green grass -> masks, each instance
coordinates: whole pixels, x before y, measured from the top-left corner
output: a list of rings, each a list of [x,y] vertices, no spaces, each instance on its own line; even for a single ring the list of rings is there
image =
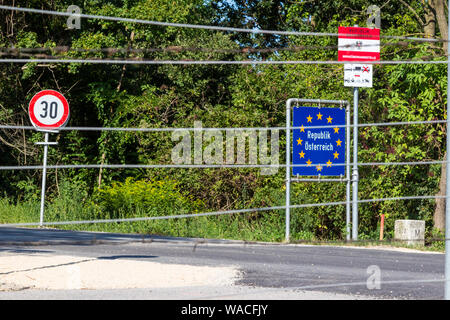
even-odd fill
[[[130,222],[93,223],[54,225],[58,228],[63,229],[90,231],[149,234],[182,237],[233,239],[252,241],[268,241],[273,242],[282,241],[284,237],[284,225],[277,220],[284,220],[284,212],[268,212],[260,216],[258,220],[254,219],[250,220],[246,214],[240,214],[202,217],[162,219]],[[52,201],[46,203],[44,218],[44,222],[79,221],[91,221],[101,219],[115,219],[139,217],[152,217],[177,214],[177,212],[169,212],[156,215],[154,210],[137,207],[133,215],[127,210],[119,210],[113,213],[98,213],[98,208],[89,203],[84,203],[79,199],[74,198],[66,199],[57,198]],[[0,198],[0,224],[27,223],[39,223],[40,211],[40,201],[28,201],[13,203],[4,198]],[[274,217],[281,217],[281,219],[274,219]]]
[[[207,208],[202,201],[194,199],[187,194],[179,191],[175,182],[167,180],[155,181],[127,179],[124,183],[116,183],[90,194],[81,186],[65,181],[61,182],[59,195],[49,196],[46,201],[44,222],[85,221],[156,217],[217,211],[212,208]],[[48,226],[67,230],[130,233],[149,235],[239,240],[248,241],[283,242],[285,238],[285,210],[270,211],[183,218],[176,218],[126,222],[86,223]],[[291,224],[291,243],[338,245],[408,247],[404,244],[387,239],[381,242],[372,240],[369,235],[362,235],[359,242],[347,242],[341,239],[323,240],[309,230],[305,219],[312,219],[312,215],[308,216],[302,211],[293,210]],[[0,224],[34,223],[38,226],[40,213],[40,202],[37,197],[14,202],[4,197],[0,201]],[[426,246],[410,247],[415,249],[444,252],[444,243],[442,235],[435,232],[426,241]]]
[[[96,223],[57,225],[57,228],[67,230],[106,232],[127,233],[181,237],[187,237],[272,242],[283,242],[285,229],[284,220],[284,211],[266,212],[250,219],[249,214],[241,214],[185,218],[178,218],[130,222]],[[365,247],[372,246],[391,248],[408,248],[426,251],[445,252],[444,241],[440,239],[426,239],[426,246],[409,246],[397,241],[389,240],[380,241],[365,239],[354,242],[347,242],[343,240],[317,240],[310,232],[291,233],[291,243],[322,245],[357,246]],[[45,222],[75,221],[99,219],[98,212],[90,205],[73,198],[69,200],[56,198],[51,203],[47,203],[44,219]],[[40,201],[23,201],[15,204],[4,198],[0,198],[0,223],[4,224],[25,223],[39,223]],[[151,212],[142,208],[138,208],[133,216],[140,217],[151,216]],[[130,212],[117,213],[113,218],[130,218]]]
[[[31,223],[39,221],[40,208],[40,204],[36,202],[29,201],[23,202],[17,204],[13,204],[9,199],[5,198],[0,198],[0,223]]]

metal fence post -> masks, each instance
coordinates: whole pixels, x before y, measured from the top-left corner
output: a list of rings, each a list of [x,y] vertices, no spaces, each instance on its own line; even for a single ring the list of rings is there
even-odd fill
[[[285,241],[289,243],[290,235],[290,182],[291,177],[290,172],[290,161],[291,163],[290,156],[290,137],[291,115],[291,99],[286,100],[286,209],[285,213],[286,215],[285,219],[286,219]]]
[[[359,94],[358,87],[354,87],[353,91],[354,95],[353,126],[354,124],[353,131],[353,171],[352,175],[353,185],[353,197],[352,220],[352,240],[358,240],[358,185],[359,175],[357,163],[358,163],[358,104]]]
[[[41,194],[40,215],[40,227],[44,226],[43,225],[44,218],[45,202],[45,197],[46,181],[47,161],[48,147],[49,137],[49,133],[45,132],[44,148],[43,163],[42,184]]]
[[[447,154],[446,163],[442,163],[446,166],[446,182],[445,215],[446,213],[445,222],[445,287],[445,299],[450,301],[450,233],[450,203],[449,199],[450,193],[450,169],[449,165],[450,153],[449,155],[450,147],[450,139],[449,135],[450,125],[450,121],[449,117],[450,113],[450,58],[448,55],[447,58],[447,117],[446,126],[447,124],[446,132],[446,150]],[[448,15],[448,34],[450,40],[450,12]],[[450,51],[450,41],[447,41],[447,55]],[[450,0],[449,0],[448,4],[450,7]]]
[[[346,106],[346,164],[346,179],[347,177],[346,186],[346,240],[348,241],[350,240],[351,232],[350,226],[351,224],[350,218],[351,206],[351,201],[350,197],[351,191],[350,158],[350,125],[351,127],[350,118],[350,106],[348,103]]]

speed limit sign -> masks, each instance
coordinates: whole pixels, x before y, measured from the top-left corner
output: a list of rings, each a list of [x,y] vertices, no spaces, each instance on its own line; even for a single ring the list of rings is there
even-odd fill
[[[43,90],[34,95],[29,104],[29,117],[34,127],[46,129],[57,129],[63,127],[67,124],[69,117],[69,105],[65,97],[60,93],[54,90]]]

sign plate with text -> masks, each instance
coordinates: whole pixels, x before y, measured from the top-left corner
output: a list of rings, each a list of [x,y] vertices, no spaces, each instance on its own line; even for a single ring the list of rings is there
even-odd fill
[[[296,127],[293,131],[293,149],[292,162],[301,166],[293,167],[293,175],[312,176],[345,176],[346,136],[345,130],[346,120],[346,110],[343,108],[305,107],[293,107],[293,126]]]

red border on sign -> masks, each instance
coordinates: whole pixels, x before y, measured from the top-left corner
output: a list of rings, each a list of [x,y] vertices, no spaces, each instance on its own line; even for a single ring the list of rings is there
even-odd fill
[[[380,40],[380,29],[371,28],[357,27],[338,27],[338,38],[357,39],[376,40]]]
[[[347,51],[343,51],[339,50],[338,53],[338,61],[363,61],[367,62],[372,61],[376,61],[380,60],[380,53],[378,52],[367,52]]]
[[[60,93],[54,90],[47,89],[39,92],[33,96],[29,104],[29,116],[32,123],[35,127],[42,128],[50,128],[54,129],[62,127],[65,125],[69,117],[70,110],[69,109],[69,105],[65,97]],[[34,106],[37,100],[44,95],[52,95],[58,98],[62,102],[64,110],[62,118],[56,124],[48,125],[44,124],[37,120],[36,116],[34,114]]]

